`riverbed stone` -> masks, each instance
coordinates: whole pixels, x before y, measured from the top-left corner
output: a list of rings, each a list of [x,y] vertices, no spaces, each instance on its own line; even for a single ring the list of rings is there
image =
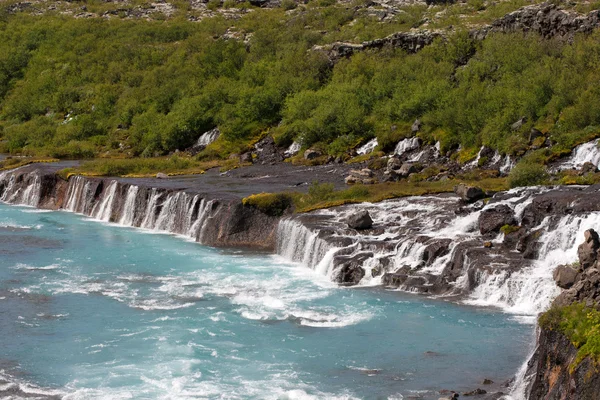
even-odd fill
[[[485,192],[481,188],[467,185],[463,184],[459,184],[454,187],[454,192],[459,196],[462,201],[469,203],[474,202],[481,199],[485,197]]]
[[[347,217],[347,224],[350,228],[358,230],[370,229],[373,225],[373,221],[368,211],[366,210],[360,210],[353,213]]]
[[[583,243],[579,245],[578,250],[578,255],[580,264],[582,269],[585,269],[592,266],[596,262],[598,255],[598,251],[600,248],[600,239],[597,232],[593,229],[585,230],[584,237],[585,239]]]
[[[563,289],[568,289],[573,286],[576,280],[579,272],[572,267],[567,265],[560,265],[553,271],[553,278],[558,286]]]
[[[482,235],[490,233],[498,233],[504,225],[515,225],[516,223],[514,212],[508,205],[503,204],[495,207],[483,210],[480,215],[478,220],[479,230]]]

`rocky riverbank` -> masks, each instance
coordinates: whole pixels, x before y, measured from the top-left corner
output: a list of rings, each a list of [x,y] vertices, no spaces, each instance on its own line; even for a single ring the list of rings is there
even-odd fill
[[[561,265],[553,272],[556,283],[564,290],[553,302],[552,309],[545,314],[540,325],[536,350],[529,362],[526,375],[529,380],[527,398],[533,400],[541,399],[550,400],[572,399],[591,400],[600,399],[600,377],[596,360],[590,355],[581,357],[578,348],[585,343],[574,343],[560,327],[560,322],[553,321],[553,314],[560,313],[561,308],[579,304],[590,309],[600,309],[600,265],[599,258],[600,241],[597,233],[593,229],[585,231],[584,242],[578,246],[578,262],[568,265]]]

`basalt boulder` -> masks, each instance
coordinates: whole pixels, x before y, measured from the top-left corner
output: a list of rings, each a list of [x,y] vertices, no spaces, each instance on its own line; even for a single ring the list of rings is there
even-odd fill
[[[515,225],[516,223],[514,212],[509,206],[504,204],[483,210],[480,215],[478,220],[479,230],[482,235],[490,233],[498,233],[503,226],[508,225]]]
[[[355,212],[348,216],[346,221],[349,228],[360,230],[370,229],[373,225],[373,221],[368,211],[364,210],[360,210]]]
[[[584,236],[585,239],[583,243],[579,245],[578,250],[578,255],[580,264],[583,269],[590,267],[595,264],[598,257],[598,251],[600,248],[600,239],[597,232],[591,229],[585,231]]]
[[[579,273],[580,272],[570,266],[566,265],[560,265],[554,270],[553,274],[553,278],[558,286],[563,289],[568,289],[572,287],[576,281]]]
[[[463,202],[471,203],[481,199],[485,197],[485,192],[481,188],[464,184],[460,184],[454,187],[454,191],[460,198]]]

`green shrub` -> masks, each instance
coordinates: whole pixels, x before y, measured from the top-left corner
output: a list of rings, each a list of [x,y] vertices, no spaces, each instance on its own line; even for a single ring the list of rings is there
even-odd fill
[[[291,207],[293,203],[291,195],[284,193],[261,193],[259,194],[255,194],[247,197],[242,200],[243,205],[255,208],[268,215],[273,216],[281,216]]]
[[[511,171],[508,178],[510,187],[534,186],[546,183],[548,176],[545,166],[524,160],[518,163]]]
[[[578,350],[577,357],[570,367],[571,371],[586,357],[591,357],[596,363],[600,363],[600,311],[590,308],[585,307],[583,303],[576,303],[571,305],[563,307],[554,306],[539,317],[539,325],[545,329],[559,331],[566,335],[573,344]]]

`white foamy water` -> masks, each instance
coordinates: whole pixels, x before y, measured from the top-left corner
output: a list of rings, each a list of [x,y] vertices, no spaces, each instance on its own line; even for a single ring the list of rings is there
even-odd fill
[[[397,144],[395,149],[393,153],[399,156],[400,156],[405,153],[416,149],[420,147],[420,140],[416,137],[411,137],[413,138],[408,138],[404,139]]]
[[[592,141],[582,144],[578,146],[572,151],[572,155],[565,161],[560,165],[559,169],[570,169],[574,168],[577,169],[582,167],[585,163],[589,162],[596,166],[600,163],[600,149],[598,146],[600,142],[600,138]]]
[[[357,149],[357,154],[362,155],[371,153],[377,147],[378,143],[378,142],[377,138],[376,138],[369,141]]]

